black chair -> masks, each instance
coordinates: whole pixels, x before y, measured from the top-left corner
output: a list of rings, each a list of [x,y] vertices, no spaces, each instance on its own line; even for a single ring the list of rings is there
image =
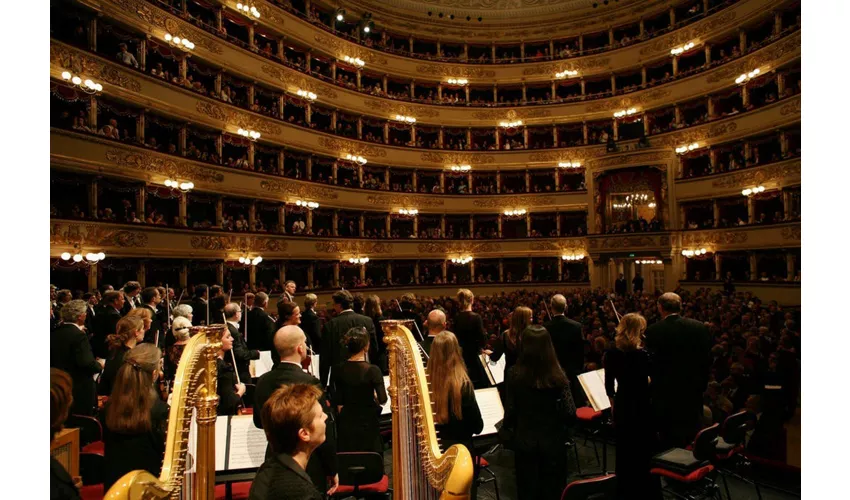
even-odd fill
[[[616,475],[612,474],[605,475],[573,481],[567,485],[561,496],[561,500],[607,500],[616,498]]]
[[[96,418],[90,416],[71,414],[64,424],[64,428],[78,428],[80,433],[80,444],[81,448],[85,446],[102,440],[103,432],[101,424]]]
[[[483,456],[477,455],[474,458],[474,470],[475,468],[474,481],[479,485],[481,485],[493,482],[494,489],[496,500],[500,500],[497,476],[496,475],[489,466],[489,463]],[[489,477],[485,478],[480,475],[482,471],[488,473]]]
[[[338,452],[339,486],[333,497],[343,497],[354,496],[358,498],[367,497],[387,498],[389,490],[389,478],[384,472],[382,455],[372,452]]]
[[[689,449],[672,448],[652,458],[651,474],[666,478],[666,485],[664,491],[678,498],[686,499],[707,498],[720,496],[720,491],[714,480],[716,475],[715,468],[709,461],[714,458],[719,437],[719,425],[715,424],[700,431]]]
[[[723,424],[722,434],[718,440],[712,462],[716,467],[722,479],[727,499],[732,499],[726,476],[731,476],[753,485],[756,491],[759,500],[762,498],[758,483],[742,474],[745,471],[750,472],[751,462],[743,455],[746,434],[754,425],[755,415],[746,411],[742,411],[726,418]]]

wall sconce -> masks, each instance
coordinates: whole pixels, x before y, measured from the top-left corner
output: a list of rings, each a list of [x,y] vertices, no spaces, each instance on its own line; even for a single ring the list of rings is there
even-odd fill
[[[464,86],[468,84],[468,80],[465,78],[448,78],[447,83],[451,85]]]
[[[369,262],[370,259],[367,257],[353,257],[348,259],[348,262],[352,264],[359,265],[364,265]]]
[[[91,252],[83,254],[81,247],[78,244],[74,246],[74,252],[63,252],[59,257],[64,261],[72,261],[77,264],[82,263],[85,259],[85,264],[94,264],[105,259],[106,256],[104,252],[95,253]]]
[[[462,164],[464,165],[452,165],[450,166],[450,170],[456,172],[467,172],[471,170],[471,166],[467,164]]]
[[[688,145],[683,145],[676,148],[675,151],[678,154],[684,154],[699,148],[700,147],[699,143],[696,142]]]
[[[398,212],[401,215],[412,216],[416,216],[418,213],[418,209],[412,208],[409,209],[405,208],[400,208]]]
[[[521,120],[515,120],[513,121],[501,121],[499,124],[500,127],[507,128],[513,128],[521,126],[524,122]]]
[[[394,119],[402,122],[411,123],[411,124],[416,122],[416,118],[397,114]]]
[[[640,260],[636,260],[635,263],[638,264],[648,265],[657,264],[663,264],[663,261],[659,259],[642,259]]]
[[[237,9],[245,15],[250,17],[251,16],[256,18],[260,18],[260,14],[256,7],[252,5],[249,7],[247,4],[237,3]]]
[[[334,17],[338,23],[344,21],[345,16],[346,12],[345,9],[340,8],[338,9],[337,9],[334,15]]]
[[[358,155],[351,154],[349,153],[343,158],[346,160],[356,163],[361,166],[366,164],[367,160],[363,157]]]
[[[704,248],[694,250],[690,249],[683,249],[681,254],[687,258],[698,257],[707,253],[707,250]]]
[[[560,162],[558,163],[558,167],[567,169],[571,169],[580,168],[582,165],[580,161],[568,161],[566,162]]]
[[[507,209],[503,211],[503,213],[506,217],[519,217],[523,216],[527,214],[527,210],[525,209],[519,209],[507,210]]]
[[[742,190],[742,195],[748,197],[758,194],[764,191],[765,191],[765,187],[760,185],[760,186],[749,188]]]
[[[566,70],[559,72],[555,73],[555,78],[558,79],[563,79],[576,76],[578,75],[578,71],[576,70]]]
[[[255,266],[264,260],[261,256],[257,256],[252,259],[246,254],[238,258],[239,263],[248,266]]]
[[[170,33],[166,33],[164,37],[165,41],[171,46],[179,49],[185,51],[193,50],[195,48],[195,44],[187,39],[176,36],[171,35]]]
[[[356,57],[351,57],[347,55],[343,57],[343,61],[350,64],[361,68],[365,66],[365,62],[361,59]]]
[[[185,182],[178,182],[177,180],[165,179],[164,185],[172,189],[179,189],[180,191],[185,193],[190,191],[195,187],[194,183],[189,181]]]
[[[319,203],[310,201],[296,200],[295,203],[296,206],[307,208],[307,209],[312,210],[317,208],[320,206]]]
[[[97,83],[89,79],[83,80],[80,76],[74,75],[67,71],[63,71],[61,75],[64,81],[68,81],[87,94],[95,94],[101,92],[103,88],[102,84]]]
[[[677,56],[691,49],[697,45],[693,42],[686,43],[688,44],[671,49],[671,55],[676,56]]]
[[[583,260],[585,256],[581,253],[576,253],[578,254],[565,254],[561,256],[562,260],[565,261],[576,261]]]
[[[745,83],[760,74],[760,70],[757,68],[748,73],[742,74],[736,78],[735,83],[737,84],[741,84]]]
[[[240,128],[237,130],[238,135],[251,139],[253,141],[255,141],[261,137],[261,133],[251,130],[247,130]]]
[[[451,262],[454,264],[460,265],[464,265],[472,261],[474,259],[470,256],[460,256],[462,257],[451,258]]]
[[[306,99],[311,101],[315,101],[317,98],[317,94],[313,93],[313,92],[301,89],[298,89],[296,93],[299,96]]]
[[[637,108],[630,108],[626,110],[621,110],[614,113],[614,118],[622,118],[633,115],[637,112]]]

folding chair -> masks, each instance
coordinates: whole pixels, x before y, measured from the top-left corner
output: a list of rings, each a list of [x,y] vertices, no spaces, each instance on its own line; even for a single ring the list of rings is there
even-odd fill
[[[616,494],[616,475],[612,474],[605,475],[574,481],[568,484],[562,494],[561,500],[603,500],[614,499]]]
[[[663,490],[681,499],[693,499],[720,496],[720,491],[714,480],[715,468],[709,461],[714,457],[719,434],[719,425],[715,424],[700,431],[697,435],[690,449],[672,448],[653,457],[651,473],[665,478],[667,485]]]

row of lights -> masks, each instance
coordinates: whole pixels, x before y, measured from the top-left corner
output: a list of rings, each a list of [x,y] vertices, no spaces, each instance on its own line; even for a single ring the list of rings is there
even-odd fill
[[[263,261],[263,257],[259,256],[252,258],[245,256],[240,256],[238,260],[240,264],[255,266],[259,264],[259,263]]]
[[[682,46],[671,49],[671,55],[676,56],[681,54],[695,47],[695,43],[694,42],[690,42]]]
[[[695,142],[695,143],[680,146],[675,149],[676,154],[684,154],[699,148],[700,147],[699,143]]]
[[[579,254],[566,254],[561,256],[562,260],[565,261],[578,261],[584,259],[585,256],[581,253],[577,253]]]
[[[358,264],[362,265],[368,263],[370,259],[367,257],[353,257],[348,259],[349,263],[354,264]]]
[[[180,182],[176,180],[170,179],[166,179],[164,183],[165,186],[174,189],[178,189],[183,192],[187,192],[191,190],[195,187],[194,183],[190,181]]]
[[[526,209],[514,209],[510,210],[506,210],[502,213],[508,217],[518,217],[526,215],[527,211]]]
[[[635,263],[638,264],[648,265],[657,264],[663,264],[663,261],[659,259],[651,259],[645,260],[647,259],[644,259],[640,260],[636,260]]]
[[[559,162],[558,165],[559,168],[579,168],[582,166],[581,162],[577,161],[570,161],[566,162]]]
[[[80,76],[75,75],[65,70],[61,75],[64,81],[70,81],[74,85],[78,87],[86,93],[91,94],[101,92],[103,88],[102,84],[97,83],[90,79],[83,80]]]
[[[515,120],[511,121],[501,121],[499,124],[500,127],[507,128],[513,128],[517,127],[522,126],[523,122],[522,120]]]
[[[91,252],[84,255],[79,250],[72,255],[72,254],[68,252],[63,252],[59,257],[64,261],[72,260],[76,263],[82,262],[85,257],[85,260],[91,263],[96,263],[103,260],[106,256],[104,252],[94,253]]]
[[[649,197],[649,195],[645,193],[641,193],[639,194],[631,194],[626,196],[627,203],[628,202],[635,203],[639,203],[647,201]]]
[[[366,164],[368,160],[361,156],[348,153],[346,155],[344,159],[355,163],[362,166]]]
[[[361,68],[365,66],[365,62],[361,59],[356,57],[347,56],[347,55],[343,57],[343,61],[350,64]]]
[[[450,170],[456,172],[467,172],[471,170],[471,166],[467,164],[462,164],[460,165],[452,165],[450,166]]]
[[[395,116],[395,120],[396,120],[407,123],[416,123],[416,118],[408,116],[397,114]]]
[[[187,39],[176,36],[171,35],[169,32],[164,35],[164,40],[171,46],[179,49],[185,51],[193,50],[195,48],[195,44]]]
[[[464,256],[453,258],[452,257],[451,262],[454,264],[464,265],[472,261],[473,257],[466,255],[468,256]]]
[[[749,188],[745,188],[747,189],[742,190],[742,195],[748,197],[762,192],[765,191],[765,187],[761,185],[758,185],[760,186]]]
[[[398,212],[399,214],[409,216],[415,216],[419,213],[418,209],[412,208],[400,208]]]
[[[614,117],[617,118],[621,118],[633,115],[637,112],[637,108],[628,108],[630,109],[621,110],[614,113]]]
[[[237,3],[237,10],[243,13],[247,16],[252,16],[256,18],[260,18],[261,17],[260,13],[255,6],[251,5],[252,6],[246,5],[248,4]]]
[[[708,252],[705,248],[699,248],[701,249],[694,250],[690,249],[686,249],[682,250],[682,255],[686,257],[693,257],[697,256],[704,255]]]
[[[248,130],[239,128],[237,132],[238,135],[248,138],[255,141],[261,137],[260,133],[253,130]]]
[[[301,200],[300,199],[295,201],[295,205],[297,206],[306,208],[312,210],[317,208],[320,206],[319,203],[311,201],[307,201]]]
[[[760,69],[756,68],[750,72],[742,74],[736,78],[735,83],[738,84],[742,84],[750,80],[760,74]]]
[[[562,79],[577,76],[579,71],[575,70],[566,70],[559,72],[555,73],[555,78],[558,79]]]
[[[464,78],[449,78],[447,81],[448,84],[453,85],[464,86],[468,84],[468,79]]]
[[[311,101],[315,101],[317,98],[317,94],[314,93],[310,91],[302,89],[298,89],[296,93],[298,96]]]

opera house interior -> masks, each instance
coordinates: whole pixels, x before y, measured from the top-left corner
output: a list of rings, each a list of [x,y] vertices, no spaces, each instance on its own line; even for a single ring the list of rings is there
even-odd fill
[[[789,499],[801,497],[801,0],[50,0],[49,60],[51,498],[334,499]]]

